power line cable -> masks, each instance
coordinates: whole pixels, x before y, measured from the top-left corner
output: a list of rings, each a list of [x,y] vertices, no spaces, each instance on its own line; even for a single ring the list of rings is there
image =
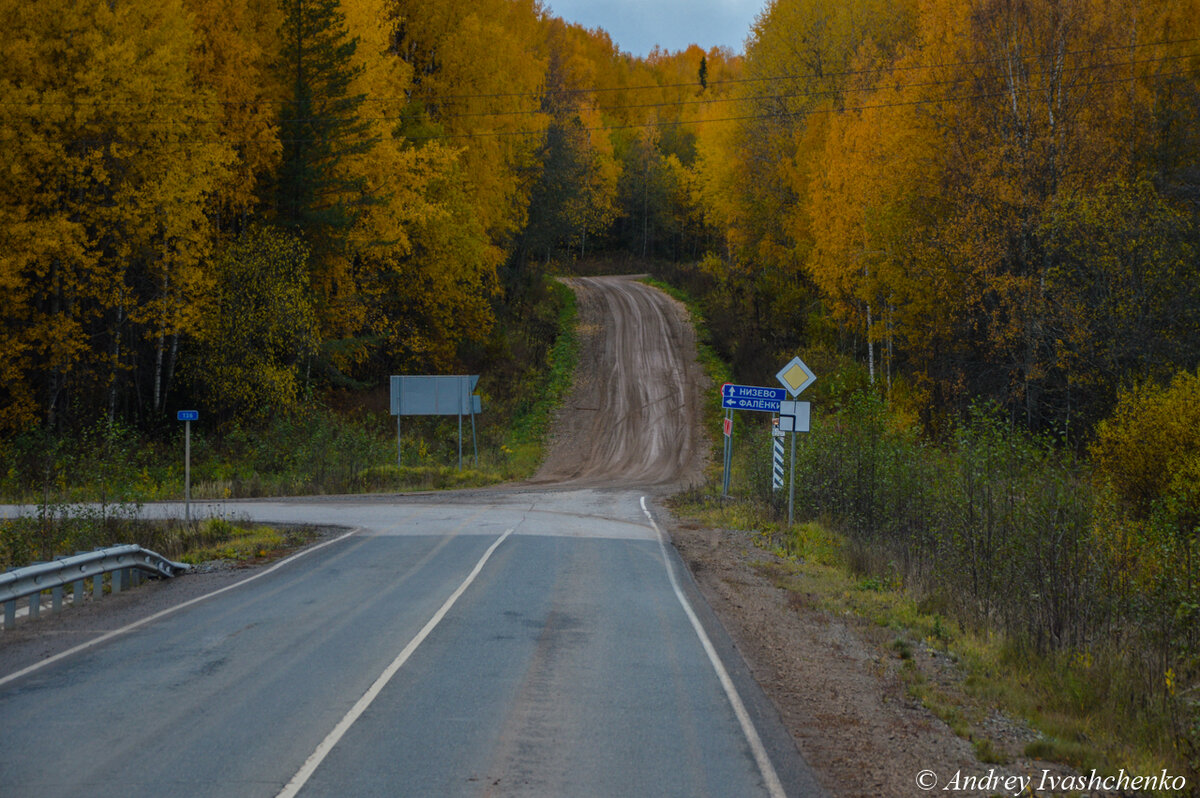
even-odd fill
[[[597,107],[593,110],[605,113],[635,110],[678,108],[695,105],[712,105],[720,103],[736,103],[750,105],[761,102],[779,102],[785,100],[838,96],[846,93],[844,88],[810,90],[781,94],[766,94],[747,97],[698,98],[694,99]],[[1066,74],[1167,62],[1194,57],[1188,53],[1124,61],[1093,63],[1053,70],[1049,69],[1026,73],[1025,78],[1053,73]],[[496,118],[540,115],[549,113],[540,108],[516,111],[474,112],[436,117],[430,121],[436,124],[466,118]],[[908,89],[960,85],[978,80],[978,76],[966,76],[947,80],[920,81],[906,84],[883,85],[879,88],[897,91]],[[281,124],[312,124],[335,118],[331,116],[313,116],[270,121],[270,128]],[[163,119],[159,123],[170,126],[210,126],[220,124],[219,120],[204,121]],[[360,122],[400,122],[403,118],[402,112],[395,115],[364,117],[356,117]],[[613,127],[585,128],[589,130],[616,129],[664,124],[663,119]],[[422,136],[405,136],[405,138],[439,138],[472,137],[471,131]],[[304,143],[321,139],[291,139],[283,140],[290,143]],[[130,123],[127,116],[113,122]],[[706,121],[689,119],[688,123]],[[1178,71],[1170,74],[1174,76],[1182,73]],[[1091,84],[1070,84],[1086,86]]]
[[[869,75],[881,70],[875,69],[847,70],[816,74],[776,75],[708,81],[708,88],[749,83],[841,78]],[[1200,42],[1200,37],[1166,40],[1120,45],[1108,45],[1064,51],[1061,55],[1065,57],[1120,50],[1129,50]],[[608,93],[695,87],[699,84],[697,80],[683,83],[665,84],[645,84],[637,86],[595,87],[557,90],[556,93],[573,94]],[[927,69],[943,69],[999,63],[1010,59],[1006,56],[935,64],[924,64],[884,68],[884,71],[903,72]],[[545,90],[538,92],[513,92],[437,95],[436,100],[440,102],[451,102],[459,100],[509,98],[540,98],[546,94]],[[1017,60],[1032,60],[1044,57],[1036,55],[1019,56]]]
[[[955,97],[945,97],[820,109],[807,109],[803,115],[829,114],[890,108],[935,105],[1010,96],[1014,91],[1021,94],[1039,90],[1027,87],[1001,91],[980,93]],[[590,127],[582,130],[589,132],[680,126],[777,118],[783,115],[776,113],[760,113],[663,123],[659,121]],[[525,130],[521,131],[487,131],[471,133],[454,133],[428,138],[461,139],[523,135],[537,135],[539,131]],[[1146,79],[1142,76],[1134,76],[1076,84],[1076,88],[1120,84]],[[1151,76],[1155,80],[1193,74],[1188,69]],[[802,114],[789,114],[796,117]]]
[[[180,97],[176,98],[154,98],[123,101],[99,98],[75,98],[59,100],[0,101],[0,107],[28,108],[34,105],[76,107],[90,102],[112,106],[123,105],[217,105],[242,108],[268,106],[276,108],[287,103],[279,99],[259,98],[251,100],[225,100]],[[844,78],[885,73],[907,72],[919,70],[958,68],[1011,61],[1012,56],[998,56],[994,58],[936,64],[882,67],[869,69],[837,71],[819,74],[775,75],[708,82],[709,87],[750,83]],[[461,100],[507,98],[524,98],[538,100],[554,95],[591,94],[697,87],[698,81],[684,83],[664,84],[646,84],[638,86],[595,87],[554,90],[541,89],[537,91],[438,95],[423,99],[440,104],[451,104]],[[1200,42],[1200,37],[1117,45],[1109,45],[1065,51],[1054,56],[1062,57]],[[407,103],[420,98],[419,92],[410,92],[403,96],[387,97],[363,97],[360,101],[370,103]],[[1185,53],[1144,60],[1148,62],[1195,57],[1200,57],[1200,53]],[[1015,57],[1019,61],[1042,60],[1045,56],[1033,54]],[[1092,68],[1087,65],[1072,69]],[[641,106],[631,105],[616,108]]]
[[[917,107],[1007,97],[1013,93],[1026,94],[1041,90],[1035,87],[1020,87],[1001,91],[942,97],[807,110],[802,113],[808,115],[829,114],[903,107]],[[581,132],[593,132],[693,125],[778,118],[785,115],[770,112],[673,122],[652,121],[580,128]],[[525,136],[541,136],[545,130],[528,128],[515,130],[499,130],[402,136],[400,141],[452,140]],[[324,138],[286,139],[272,138],[230,142],[227,138],[204,139],[182,138],[173,142],[155,142],[154,147],[161,148],[176,146],[205,146],[213,144],[308,144],[325,142]],[[1189,70],[1180,70],[1148,76],[1127,76],[1073,85],[1078,89],[1126,83],[1143,80],[1158,80],[1194,74]],[[139,146],[140,142],[114,137],[101,137],[88,139],[72,139],[72,145],[101,146],[116,144],[127,146]]]
[[[606,112],[728,103],[746,103],[838,95],[845,93],[845,88],[833,88],[777,94],[763,94],[746,97],[730,96],[714,98],[697,98],[664,102],[640,103],[612,106],[596,106],[594,110]],[[1025,78],[1054,73],[1071,73],[1156,63],[1195,57],[1190,55],[1174,55],[1128,61],[1095,63],[1053,70],[1049,69],[1026,73]],[[485,111],[450,114],[439,118],[445,120],[468,118],[482,118],[533,115],[546,112],[539,108],[513,111]],[[945,80],[922,81],[904,84],[887,85],[881,88],[898,90],[963,84],[977,81],[979,76],[966,76]]]

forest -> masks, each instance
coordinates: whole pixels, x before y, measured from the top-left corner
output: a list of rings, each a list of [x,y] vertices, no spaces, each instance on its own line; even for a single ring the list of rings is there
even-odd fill
[[[221,420],[253,421],[327,387],[377,385],[388,373],[438,372],[519,358],[521,320],[544,296],[542,277],[583,257],[616,253],[659,261],[706,298],[736,370],[755,374],[789,348],[822,345],[863,363],[892,403],[934,431],[984,397],[1027,427],[1085,441],[1124,389],[1195,368],[1200,342],[1196,241],[1200,196],[1197,8],[1192,0],[971,0],[958,3],[778,0],[764,8],[741,54],[699,48],[636,59],[617,50],[604,32],[565,24],[532,0],[425,3],[404,0],[184,1],[11,4],[13,25],[0,44],[4,203],[0,204],[0,431],[72,429],[101,418],[152,427],[180,403],[201,405]]]
[[[683,208],[691,178],[665,138],[692,164],[691,139],[670,117],[692,112],[702,93],[698,51],[642,61],[617,52],[606,35],[550,19],[535,0],[477,0],[431,4],[396,0],[134,2],[9,5],[13,23],[0,45],[0,146],[4,154],[0,216],[0,432],[69,431],[103,421],[153,429],[180,406],[199,406],[221,423],[252,423],[295,406],[316,391],[378,385],[391,373],[440,373],[524,363],[534,306],[547,299],[542,275],[566,251],[586,254],[625,238],[663,249],[659,217]],[[714,52],[710,80],[726,78],[734,57]],[[668,219],[677,249],[693,219]]]

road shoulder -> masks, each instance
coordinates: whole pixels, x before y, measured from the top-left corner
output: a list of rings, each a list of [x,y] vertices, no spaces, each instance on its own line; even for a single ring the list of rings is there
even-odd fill
[[[220,562],[203,564],[192,571],[173,578],[152,580],[114,595],[108,594],[98,601],[87,595],[81,607],[68,606],[56,614],[44,609],[37,621],[21,620],[12,630],[0,630],[0,678],[16,672],[61,653],[164,611],[244,581],[283,559],[346,533],[344,528],[324,527],[317,530],[314,538],[303,546],[277,552],[274,557],[239,563]]]
[[[772,700],[798,748],[826,790],[839,798],[907,798],[920,793],[914,782],[920,772],[930,770],[944,780],[958,774],[977,776],[988,773],[1021,774],[1051,766],[1020,761],[1001,767],[980,763],[969,741],[957,736],[950,727],[908,694],[901,673],[903,661],[887,648],[887,633],[854,616],[837,617],[816,607],[803,590],[781,588],[772,575],[779,558],[754,546],[749,532],[707,529],[688,520],[669,518],[665,528],[703,595],[741,653],[757,682]]]

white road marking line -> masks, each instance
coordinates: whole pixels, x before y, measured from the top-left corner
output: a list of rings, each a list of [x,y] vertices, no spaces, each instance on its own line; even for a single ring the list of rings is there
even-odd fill
[[[350,728],[371,704],[387,684],[444,617],[479,574],[488,560],[499,546],[514,530],[510,527],[488,548],[467,577],[411,641],[406,646],[312,753],[299,770],[277,795],[277,798],[292,798],[297,795],[326,757]]]
[[[640,500],[642,509],[656,533],[663,561],[672,587],[703,647],[715,671],[743,731],[768,790],[772,798],[786,798],[785,792],[758,733],[733,682],[702,625],[680,587],[667,554],[663,534],[648,509],[644,495]]]
[[[168,608],[122,627],[104,634],[0,678],[0,686],[34,672],[49,665],[171,614],[205,600],[242,586],[263,577],[304,556],[345,539],[359,532],[358,528],[340,536],[313,546],[289,557],[252,576],[235,583]]]

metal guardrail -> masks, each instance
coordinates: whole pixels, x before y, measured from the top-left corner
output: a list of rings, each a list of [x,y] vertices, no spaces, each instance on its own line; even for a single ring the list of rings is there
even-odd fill
[[[4,629],[12,629],[16,621],[18,599],[29,597],[29,618],[39,617],[43,591],[51,590],[51,612],[61,609],[65,586],[73,585],[73,603],[78,604],[83,600],[86,580],[91,580],[93,597],[98,600],[103,594],[104,574],[110,574],[111,591],[115,593],[135,585],[145,573],[155,578],[172,577],[187,570],[190,566],[174,562],[154,552],[132,544],[102,548],[13,570],[0,574],[0,602],[4,608]]]

